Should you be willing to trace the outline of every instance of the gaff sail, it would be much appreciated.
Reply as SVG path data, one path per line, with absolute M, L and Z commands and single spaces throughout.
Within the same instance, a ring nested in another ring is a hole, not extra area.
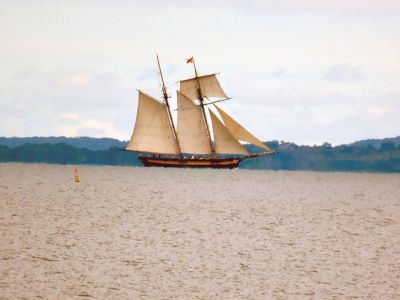
M 167 113 L 167 106 L 154 98 L 140 91 L 139 92 L 139 98 L 135 126 L 130 141 L 126 149 L 132 151 L 165 154 L 180 154 L 174 136 L 172 126 Z

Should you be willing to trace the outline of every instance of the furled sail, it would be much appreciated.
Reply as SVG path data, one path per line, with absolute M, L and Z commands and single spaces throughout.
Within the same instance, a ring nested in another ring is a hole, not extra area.
M 224 125 L 215 115 L 211 110 L 210 112 L 213 129 L 215 144 L 215 149 L 216 153 L 223 154 L 241 154 L 248 155 L 249 153 L 231 133 Z
M 215 97 L 223 99 L 229 98 L 225 93 L 221 87 L 219 82 L 215 74 L 211 74 L 207 75 L 201 76 L 180 81 L 180 92 L 187 96 L 191 100 L 199 99 L 198 90 L 200 85 L 201 90 L 202 94 L 202 97 Z
M 126 149 L 126 150 L 143 152 L 166 154 L 179 154 L 179 153 L 176 141 L 174 137 L 172 126 L 168 117 L 166 105 L 160 102 L 154 98 L 140 91 L 139 92 L 139 99 L 136 120 L 133 133 L 130 141 Z
M 201 108 L 194 103 L 194 102 L 178 91 L 177 92 L 177 105 L 178 109 L 177 128 L 177 133 L 182 153 L 204 154 L 211 154 L 212 151 L 209 138 Z
M 216 105 L 214 105 L 217 109 L 225 125 L 231 133 L 236 139 L 250 143 L 268 151 L 272 151 L 270 148 L 263 143 L 240 124 L 224 111 L 219 107 Z

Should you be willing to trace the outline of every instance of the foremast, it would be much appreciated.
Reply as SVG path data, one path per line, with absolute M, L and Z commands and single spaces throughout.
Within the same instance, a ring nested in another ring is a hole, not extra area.
M 174 123 L 171 112 L 169 102 L 169 98 L 165 84 L 161 68 L 158 53 L 157 55 L 157 62 L 161 80 L 162 84 L 162 92 L 164 101 L 167 108 L 168 117 L 173 131 L 173 134 L 176 145 L 178 149 L 179 155 L 182 159 L 183 157 L 179 140 Z

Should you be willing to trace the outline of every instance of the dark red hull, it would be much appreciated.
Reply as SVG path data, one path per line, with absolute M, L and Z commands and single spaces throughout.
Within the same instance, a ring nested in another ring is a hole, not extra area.
M 157 167 L 172 167 L 197 168 L 225 168 L 230 169 L 237 168 L 242 158 L 214 158 L 216 159 L 208 158 L 165 158 L 150 156 L 139 156 L 139 160 L 146 166 Z

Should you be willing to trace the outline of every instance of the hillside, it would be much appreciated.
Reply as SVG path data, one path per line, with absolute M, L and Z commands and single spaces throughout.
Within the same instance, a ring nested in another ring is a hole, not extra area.
M 268 144 L 278 151 L 276 155 L 247 160 L 241 162 L 241 168 L 252 169 L 294 170 L 334 171 L 359 171 L 400 172 L 400 146 L 396 147 L 394 143 L 382 143 L 382 147 L 378 149 L 370 145 L 364 147 L 358 146 L 344 145 L 333 147 L 328 144 L 321 146 L 300 146 L 290 143 L 285 143 L 271 142 Z M 254 146 L 248 146 L 251 152 L 257 151 Z
M 0 137 L 0 145 L 4 145 L 12 148 L 20 146 L 24 144 L 53 144 L 64 143 L 79 148 L 86 148 L 92 150 L 106 150 L 113 147 L 122 148 L 127 145 L 127 141 L 120 141 L 116 139 L 110 138 L 103 138 L 81 137 L 66 137 L 60 136 L 58 137 Z
M 348 145 L 352 146 L 365 147 L 370 145 L 377 149 L 380 149 L 383 143 L 394 143 L 397 148 L 400 144 L 400 136 L 396 136 L 398 137 L 379 139 L 369 139 L 357 141 Z
M 0 162 L 26 162 L 45 163 L 68 164 L 86 164 L 109 165 L 141 165 L 137 158 L 138 154 L 136 153 L 122 151 L 120 148 L 113 147 L 106 150 L 92 150 L 85 148 L 78 148 L 64 143 L 52 144 L 47 143 L 43 144 L 25 144 L 12 148 L 0 144 Z

